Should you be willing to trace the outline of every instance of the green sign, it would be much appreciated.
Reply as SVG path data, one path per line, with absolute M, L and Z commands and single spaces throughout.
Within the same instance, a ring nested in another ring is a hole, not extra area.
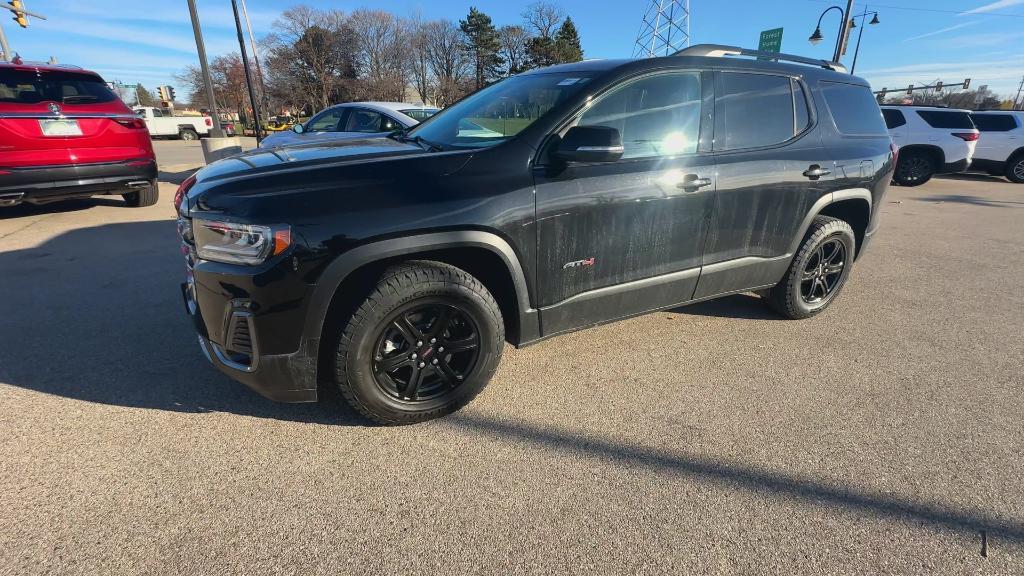
M 777 53 L 781 52 L 781 48 L 783 33 L 783 28 L 777 28 L 763 31 L 760 34 L 758 49 L 759 51 Z

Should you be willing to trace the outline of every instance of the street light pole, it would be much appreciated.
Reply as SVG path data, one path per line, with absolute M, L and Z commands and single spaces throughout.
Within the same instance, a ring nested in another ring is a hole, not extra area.
M 9 61 L 11 58 L 10 53 L 10 49 L 1 23 L 0 26 L 0 52 L 3 52 L 0 55 L 0 61 Z
M 251 105 L 254 124 L 254 133 L 258 143 L 261 138 L 260 116 L 256 98 L 254 92 L 248 60 L 236 0 L 232 0 L 232 6 L 237 32 L 246 83 Z
M 213 125 L 210 135 L 215 138 L 223 138 L 223 133 L 219 117 L 217 111 L 214 90 L 212 80 L 207 62 L 206 52 L 196 8 L 195 0 L 187 0 L 194 32 L 200 64 L 202 74 L 207 94 Z
M 839 30 L 839 36 L 837 39 L 837 45 L 834 59 L 832 60 L 835 62 L 840 62 L 841 56 L 845 53 L 846 43 L 848 36 L 848 21 L 851 20 L 851 15 L 853 7 L 853 0 L 847 0 L 846 8 L 843 12 L 843 18 Z
M 821 42 L 824 38 L 820 28 L 823 17 L 829 12 L 833 10 L 838 10 L 841 14 L 840 32 L 837 38 L 832 61 L 838 62 L 841 54 L 846 30 L 847 22 L 846 12 L 844 12 L 842 8 L 837 5 L 834 5 L 827 8 L 819 15 L 819 19 L 815 31 L 808 39 L 813 45 Z M 848 9 L 852 8 L 852 0 L 848 0 Z
M 261 97 L 261 110 L 269 113 L 265 108 L 267 105 L 266 87 L 265 89 L 264 79 L 258 55 L 257 46 L 252 29 L 250 19 L 248 14 L 245 0 L 241 0 L 242 15 L 245 21 L 253 55 L 253 58 L 259 82 Z
M 850 20 L 854 21 L 858 16 L 862 19 L 861 27 L 858 36 L 853 62 L 850 70 L 850 74 L 853 75 L 855 70 L 859 53 L 859 49 L 864 29 L 867 25 L 875 25 L 880 23 L 877 11 L 869 12 L 866 5 L 864 11 L 861 15 L 855 16 Z M 869 13 L 874 15 L 871 22 L 865 22 L 866 17 Z

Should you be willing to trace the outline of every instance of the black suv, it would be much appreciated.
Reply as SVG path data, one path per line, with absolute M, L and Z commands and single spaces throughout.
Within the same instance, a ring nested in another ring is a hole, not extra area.
M 362 415 L 387 425 L 423 421 L 458 409 L 483 389 L 498 365 L 505 341 L 520 347 L 562 333 L 652 311 L 746 291 L 758 291 L 782 316 L 805 319 L 822 311 L 837 296 L 877 225 L 878 208 L 893 172 L 895 152 L 869 85 L 831 62 L 703 44 L 669 57 L 581 62 L 532 71 L 491 84 L 408 131 L 384 137 L 259 150 L 214 163 L 183 183 L 175 198 L 188 269 L 182 292 L 207 356 L 220 370 L 275 401 L 315 401 L 319 384 L 332 385 Z

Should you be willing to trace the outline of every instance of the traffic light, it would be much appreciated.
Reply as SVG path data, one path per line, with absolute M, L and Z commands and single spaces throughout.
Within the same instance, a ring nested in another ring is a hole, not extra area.
M 160 100 L 167 100 L 168 98 L 166 91 L 166 87 L 162 86 L 158 86 L 158 95 Z
M 10 0 L 10 8 L 14 15 L 12 19 L 22 28 L 27 28 L 29 24 L 27 16 L 24 12 L 19 10 L 23 8 L 23 4 L 22 0 Z
M 175 101 L 175 91 L 173 87 L 171 86 L 167 86 L 168 98 L 171 102 Z

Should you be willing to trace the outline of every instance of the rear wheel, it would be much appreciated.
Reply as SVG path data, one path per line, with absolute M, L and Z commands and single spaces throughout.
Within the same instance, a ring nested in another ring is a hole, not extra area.
M 194 129 L 184 128 L 179 130 L 179 138 L 186 141 L 194 141 L 199 139 L 198 133 Z
M 827 308 L 843 287 L 849 275 L 855 252 L 855 236 L 848 222 L 827 216 L 816 216 L 801 247 L 794 258 L 784 278 L 769 291 L 767 298 L 770 305 L 782 315 L 792 319 L 804 319 L 815 315 Z
M 1018 183 L 1024 183 L 1024 152 L 1010 159 L 1007 166 L 1006 172 L 1006 176 L 1011 182 Z
M 373 421 L 388 425 L 415 423 L 435 418 L 457 410 L 475 397 L 487 384 L 500 361 L 504 339 L 504 327 L 499 307 L 491 295 L 477 279 L 461 269 L 439 262 L 416 261 L 391 268 L 383 274 L 374 290 L 349 319 L 339 340 L 335 361 L 335 381 L 344 399 L 356 410 Z
M 143 207 L 155 205 L 158 201 L 159 193 L 158 182 L 154 180 L 148 186 L 135 191 L 122 195 L 124 199 L 129 207 Z
M 933 176 L 937 169 L 934 158 L 928 153 L 920 151 L 900 152 L 900 154 L 893 179 L 899 184 L 903 186 L 917 186 L 925 183 Z

